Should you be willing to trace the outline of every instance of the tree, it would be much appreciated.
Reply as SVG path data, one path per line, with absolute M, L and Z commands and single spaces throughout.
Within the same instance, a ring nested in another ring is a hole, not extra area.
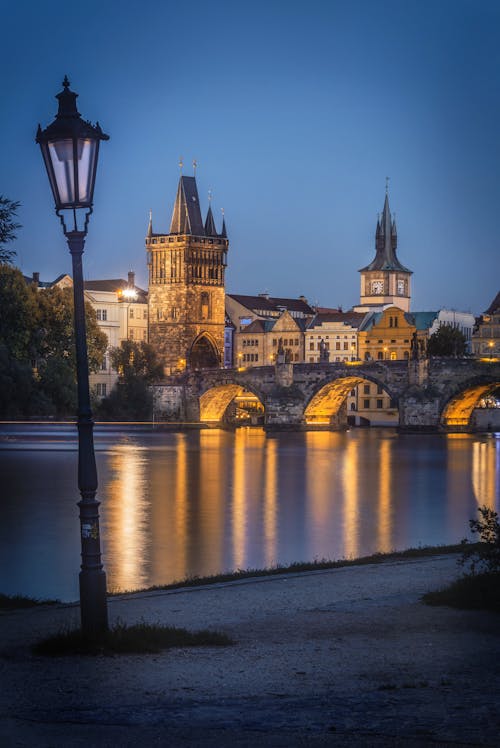
M 151 418 L 153 403 L 153 395 L 148 385 L 163 376 L 163 367 L 153 347 L 147 343 L 143 342 L 138 343 L 128 340 L 123 340 L 120 346 L 111 350 L 110 357 L 112 365 L 119 373 L 119 380 L 108 397 L 103 399 L 98 405 L 97 410 L 99 417 L 110 420 L 147 420 Z
M 71 288 L 60 288 L 55 286 L 49 289 L 43 290 L 37 293 L 37 320 L 38 354 L 40 359 L 44 360 L 53 357 L 68 361 L 73 371 L 73 376 L 76 377 L 76 360 L 74 338 L 73 293 Z M 107 347 L 107 336 L 102 332 L 97 323 L 95 311 L 90 304 L 86 303 L 85 308 L 87 346 L 88 352 L 89 370 L 93 372 L 97 371 L 101 364 Z
M 11 357 L 19 361 L 26 361 L 34 357 L 33 345 L 35 334 L 37 313 L 36 292 L 26 284 L 24 277 L 20 271 L 5 264 L 0 264 L 0 343 L 6 347 Z
M 10 242 L 16 239 L 16 231 L 22 226 L 14 220 L 20 206 L 19 202 L 12 201 L 0 194 L 0 264 L 11 264 L 16 253 L 15 250 L 8 249 L 5 245 Z
M 442 324 L 436 332 L 431 335 L 428 341 L 427 350 L 429 356 L 460 357 L 465 355 L 467 347 L 467 341 L 463 333 L 457 328 L 448 324 Z

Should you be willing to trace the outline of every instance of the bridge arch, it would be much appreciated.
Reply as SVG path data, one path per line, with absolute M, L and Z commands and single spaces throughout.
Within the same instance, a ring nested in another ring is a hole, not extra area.
M 493 381 L 486 382 L 483 380 L 474 380 L 462 384 L 459 390 L 454 392 L 450 398 L 446 401 L 441 411 L 440 422 L 442 426 L 448 429 L 457 429 L 466 428 L 469 426 L 472 414 L 477 405 L 480 400 L 496 390 L 500 387 L 500 381 Z
M 229 406 L 235 398 L 246 393 L 250 393 L 257 398 L 263 409 L 265 408 L 265 398 L 253 388 L 236 381 L 228 381 L 225 383 L 207 387 L 203 393 L 199 396 L 199 418 L 200 422 L 213 424 L 222 422 Z
M 304 409 L 304 419 L 306 424 L 332 424 L 334 418 L 339 416 L 341 409 L 351 390 L 365 382 L 370 382 L 382 388 L 394 402 L 398 403 L 398 398 L 393 395 L 384 381 L 380 381 L 376 376 L 360 371 L 353 374 L 321 381 L 315 388 Z

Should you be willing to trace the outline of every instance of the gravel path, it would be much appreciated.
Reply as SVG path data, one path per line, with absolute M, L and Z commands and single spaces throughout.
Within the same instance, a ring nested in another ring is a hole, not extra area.
M 419 601 L 422 593 L 445 585 L 459 574 L 454 556 L 435 557 L 250 580 L 205 587 L 114 597 L 109 604 L 111 620 L 161 622 L 193 629 L 208 627 L 226 632 L 238 642 L 232 647 L 175 650 L 158 655 L 85 658 L 41 658 L 30 655 L 29 644 L 44 635 L 78 622 L 78 607 L 39 608 L 0 614 L 0 741 L 2 746 L 134 746 L 138 745 L 187 746 L 409 746 L 500 746 L 500 617 L 496 614 L 427 607 Z

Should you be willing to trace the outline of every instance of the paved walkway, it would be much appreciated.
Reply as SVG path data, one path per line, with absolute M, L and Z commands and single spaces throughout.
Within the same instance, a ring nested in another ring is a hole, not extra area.
M 496 614 L 427 607 L 418 600 L 425 591 L 442 587 L 458 575 L 455 556 L 436 557 L 251 580 L 168 592 L 143 593 L 112 598 L 109 604 L 111 620 L 162 622 L 193 629 L 205 627 L 225 631 L 238 642 L 233 647 L 174 650 L 157 655 L 86 658 L 37 658 L 30 655 L 29 644 L 44 635 L 78 623 L 78 608 L 70 605 L 0 614 L 0 742 L 2 746 L 239 746 L 463 746 L 499 746 L 500 617 Z

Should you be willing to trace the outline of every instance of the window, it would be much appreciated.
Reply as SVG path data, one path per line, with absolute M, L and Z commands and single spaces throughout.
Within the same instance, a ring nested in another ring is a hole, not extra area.
M 382 409 L 383 405 L 383 400 L 381 399 L 377 399 L 377 409 Z
M 273 348 L 274 347 L 278 346 L 277 345 L 277 340 L 275 337 L 272 341 Z
M 378 385 L 377 388 L 377 394 L 383 394 L 383 387 L 380 385 Z
M 145 328 L 143 331 L 143 340 L 146 341 L 147 341 L 147 331 Z
M 133 340 L 134 338 L 134 329 L 132 328 L 130 329 L 129 330 L 129 334 L 128 336 L 130 340 Z
M 134 308 L 132 307 L 130 307 L 129 312 L 129 318 L 132 319 L 134 318 Z
M 335 350 L 340 350 L 340 342 L 336 342 L 335 346 Z
M 350 396 L 354 397 L 356 394 L 356 389 L 352 389 L 350 393 Z
M 406 351 L 404 353 L 404 358 L 405 360 L 409 360 L 409 353 L 410 352 Z
M 144 309 L 143 312 L 143 319 L 147 320 L 148 314 L 147 309 Z
M 363 389 L 364 394 L 369 394 L 370 392 L 370 386 L 369 384 L 365 384 L 363 388 Z
M 209 314 L 209 296 L 208 292 L 201 292 L 201 319 L 208 319 L 210 315 Z
M 106 371 L 107 369 L 107 358 L 105 355 L 101 363 L 101 370 Z
M 310 342 L 309 346 L 309 350 L 312 351 L 314 350 L 314 342 L 312 342 L 314 341 Z
M 348 350 L 349 346 L 348 342 L 344 342 L 343 344 L 343 348 L 344 350 Z
M 370 405 L 370 400 L 368 399 L 364 399 L 363 402 L 363 407 L 367 409 L 369 409 Z
M 381 351 L 379 351 L 377 355 L 377 359 L 379 360 L 383 360 L 384 356 L 383 352 Z
M 97 309 L 96 312 L 96 319 L 100 321 L 107 321 L 107 310 L 105 309 Z
M 398 327 L 398 317 L 395 317 L 394 320 L 394 327 Z
M 397 360 L 397 353 L 395 351 L 391 351 L 390 358 L 392 360 Z
M 96 386 L 96 392 L 97 396 L 100 396 L 105 397 L 106 395 L 107 386 L 106 383 L 97 383 Z

